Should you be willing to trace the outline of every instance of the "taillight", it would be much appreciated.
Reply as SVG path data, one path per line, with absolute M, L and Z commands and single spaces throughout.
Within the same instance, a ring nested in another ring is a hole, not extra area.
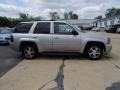
M 12 34 L 11 37 L 11 42 L 14 42 L 14 39 Z

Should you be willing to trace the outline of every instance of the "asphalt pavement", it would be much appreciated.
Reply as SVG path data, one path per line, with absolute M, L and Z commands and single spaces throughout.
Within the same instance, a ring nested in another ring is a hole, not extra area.
M 17 53 L 12 50 L 11 49 L 8 45 L 0 45 L 0 78 L 2 76 L 15 66 L 20 62 L 22 61 L 22 58 L 20 53 Z

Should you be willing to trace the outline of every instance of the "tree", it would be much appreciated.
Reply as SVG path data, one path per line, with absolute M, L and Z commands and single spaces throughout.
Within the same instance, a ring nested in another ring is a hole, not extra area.
M 72 19 L 73 13 L 73 11 L 70 11 L 69 14 L 69 18 Z
M 24 13 L 20 13 L 19 15 L 19 19 L 22 21 L 38 21 L 42 19 L 42 17 L 40 16 L 34 17 L 28 14 Z
M 10 28 L 15 27 L 19 22 L 20 24 L 20 19 L 18 18 L 9 18 L 9 26 L 7 27 L 12 27 Z
M 116 12 L 116 15 L 120 15 L 120 8 L 118 8 Z
M 49 15 L 51 20 L 56 20 L 60 18 L 57 12 L 50 12 Z
M 69 15 L 66 11 L 64 14 L 64 18 L 65 20 L 69 19 Z
M 18 18 L 9 18 L 0 16 L 0 27 L 11 27 L 11 28 L 16 26 L 20 21 L 20 19 Z
M 34 21 L 39 21 L 43 19 L 43 17 L 39 16 L 35 17 L 34 16 Z
M 28 14 L 22 13 L 20 13 L 19 16 L 19 18 L 9 18 L 0 16 L 0 26 L 2 27 L 6 26 L 4 27 L 14 27 L 19 23 L 25 21 L 38 21 L 42 19 L 42 17 L 40 16 L 34 17 Z
M 100 16 L 95 17 L 95 19 L 102 19 L 102 18 L 101 14 Z
M 28 21 L 29 15 L 30 14 L 20 13 L 19 14 L 19 19 L 22 21 Z
M 34 17 L 29 15 L 28 19 L 26 20 L 29 21 L 39 21 L 43 18 L 40 16 Z
M 120 8 L 109 8 L 111 9 L 107 9 L 105 15 L 107 17 L 118 15 L 120 15 Z
M 4 27 L 5 26 L 10 26 L 10 23 L 8 18 L 6 17 L 4 17 L 0 16 L 0 26 Z
M 72 19 L 78 19 L 78 15 L 77 14 L 73 14 L 72 17 Z
M 74 13 L 72 12 L 74 11 L 69 11 L 71 12 L 65 12 L 64 15 L 64 19 L 78 19 L 78 15 Z

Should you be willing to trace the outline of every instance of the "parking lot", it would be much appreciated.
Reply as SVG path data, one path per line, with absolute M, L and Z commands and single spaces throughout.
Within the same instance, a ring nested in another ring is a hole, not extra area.
M 20 54 L 15 52 L 10 49 L 8 45 L 0 45 L 0 78 L 2 76 L 8 71 L 15 66 L 21 61 L 22 61 L 22 58 Z
M 20 54 L 17 53 L 12 51 L 9 47 L 10 46 L 0 46 L 0 75 L 2 76 L 0 79 L 0 90 L 120 90 L 120 34 L 102 33 L 99 34 L 104 34 L 111 37 L 111 42 L 113 47 L 112 51 L 109 55 L 104 57 L 100 60 L 96 61 L 92 61 L 87 59 L 80 55 L 69 55 L 65 56 L 61 55 L 49 55 L 39 56 L 38 58 L 31 60 L 24 60 L 22 59 Z

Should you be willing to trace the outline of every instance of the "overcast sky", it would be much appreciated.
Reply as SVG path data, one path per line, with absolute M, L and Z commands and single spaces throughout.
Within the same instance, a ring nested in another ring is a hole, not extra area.
M 99 15 L 104 15 L 106 9 L 113 7 L 120 8 L 120 0 L 0 0 L 0 16 L 14 17 L 18 17 L 18 14 L 21 12 L 30 14 L 34 16 L 39 16 L 39 15 L 44 17 L 47 18 L 48 18 L 49 15 L 48 14 L 51 10 L 53 11 L 57 11 L 62 16 L 64 12 L 73 11 L 79 15 L 79 18 L 93 18 Z

